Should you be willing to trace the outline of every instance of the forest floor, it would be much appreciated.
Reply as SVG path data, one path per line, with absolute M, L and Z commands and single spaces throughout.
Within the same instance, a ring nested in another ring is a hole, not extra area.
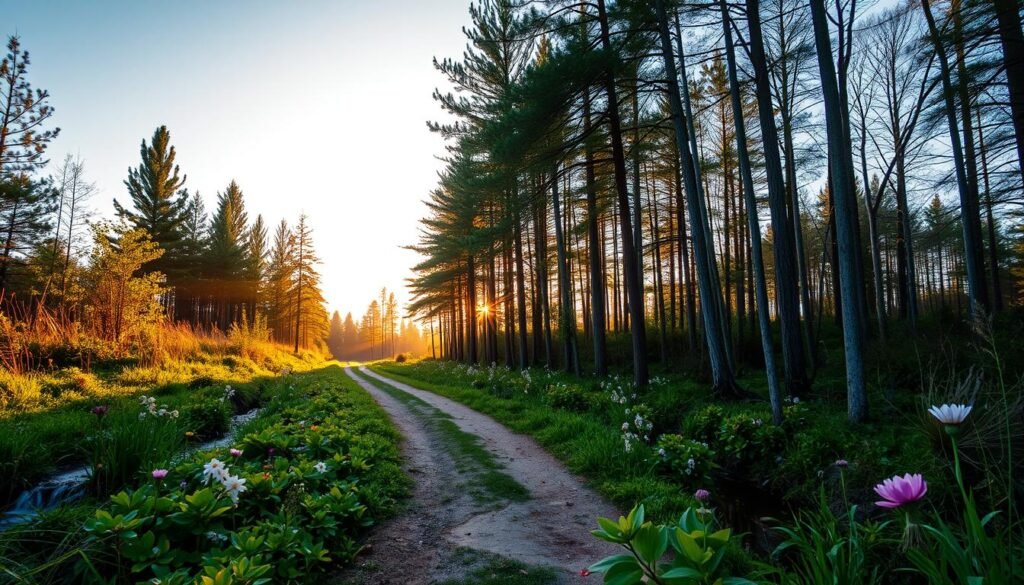
M 598 516 L 618 517 L 615 508 L 592 490 L 529 437 L 515 433 L 490 418 L 452 400 L 412 387 L 361 367 L 357 371 L 350 367 L 345 371 L 380 403 L 404 436 L 405 469 L 415 484 L 408 506 L 397 516 L 374 530 L 356 564 L 338 575 L 336 582 L 367 585 L 446 583 L 469 585 L 488 583 L 516 583 L 535 585 L 578 582 L 580 570 L 617 549 L 588 535 Z

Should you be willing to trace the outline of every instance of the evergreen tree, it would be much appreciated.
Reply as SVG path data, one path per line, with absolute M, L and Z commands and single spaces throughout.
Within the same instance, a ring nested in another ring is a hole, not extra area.
M 334 311 L 331 318 L 329 331 L 327 341 L 328 348 L 334 358 L 338 360 L 342 360 L 346 359 L 345 353 L 344 326 L 338 311 Z
M 117 214 L 128 221 L 133 227 L 146 231 L 165 253 L 145 266 L 146 270 L 163 272 L 171 285 L 181 281 L 182 272 L 187 266 L 182 249 L 187 208 L 189 201 L 188 194 L 183 189 L 185 177 L 175 163 L 176 152 L 170 141 L 170 135 L 166 126 L 160 126 L 154 132 L 149 144 L 143 139 L 140 149 L 140 166 L 129 169 L 128 178 L 124 181 L 131 203 L 130 208 L 123 206 L 115 197 L 114 206 Z
M 49 220 L 56 207 L 56 192 L 47 180 L 34 180 L 23 174 L 18 174 L 0 180 L 0 252 L 0 293 L 7 290 L 10 285 L 9 281 L 19 267 L 23 265 L 25 254 L 38 245 L 53 228 Z
M 10 36 L 7 45 L 8 53 L 0 63 L 0 178 L 9 175 L 29 173 L 45 165 L 47 161 L 43 157 L 47 146 L 59 133 L 59 128 L 44 130 L 45 126 L 54 113 L 54 109 L 49 104 L 49 93 L 45 90 L 33 90 L 27 79 L 28 68 L 30 64 L 29 53 L 21 48 L 18 36 Z
M 245 209 L 243 192 L 233 179 L 225 191 L 218 194 L 218 205 L 211 221 L 209 236 L 209 247 L 206 264 L 211 276 L 224 281 L 236 280 L 243 277 L 247 267 L 247 253 L 248 217 Z

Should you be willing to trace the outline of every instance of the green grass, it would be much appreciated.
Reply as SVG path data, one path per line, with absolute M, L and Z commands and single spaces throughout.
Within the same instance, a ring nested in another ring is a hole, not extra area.
M 208 541 L 194 536 L 193 530 L 230 533 L 269 529 L 279 532 L 295 523 L 299 541 L 328 544 L 335 563 L 348 561 L 359 549 L 356 538 L 379 520 L 394 513 L 412 484 L 400 468 L 399 434 L 378 404 L 333 364 L 316 370 L 279 378 L 270 384 L 269 400 L 259 416 L 239 429 L 231 445 L 243 449 L 243 456 L 232 458 L 227 446 L 152 463 L 171 470 L 159 493 L 178 502 L 155 515 L 150 509 L 139 509 L 143 523 L 138 532 L 153 531 L 168 538 L 171 546 L 184 552 L 174 563 L 194 577 L 202 563 L 217 563 L 219 554 Z M 59 575 L 77 575 L 90 564 L 108 580 L 114 573 L 124 574 L 124 582 L 147 582 L 154 576 L 147 562 L 132 568 L 126 559 L 117 570 L 114 534 L 93 538 L 82 530 L 83 523 L 95 513 L 97 504 L 91 499 L 45 513 L 37 521 L 0 533 L 0 567 L 13 582 L 36 583 L 60 582 Z M 213 457 L 230 463 L 232 472 L 248 479 L 249 490 L 224 520 L 201 530 L 173 517 L 189 496 L 206 487 L 199 479 L 203 464 Z M 272 582 L 297 582 L 285 568 L 304 554 L 293 548 L 260 550 L 264 562 L 271 566 Z M 134 478 L 127 491 L 154 489 L 149 475 Z M 331 467 L 328 478 L 311 475 L 314 461 L 327 460 Z M 298 574 L 330 570 L 330 561 L 317 561 Z M 268 445 L 275 447 L 277 455 L 271 460 L 266 455 Z M 117 507 L 105 501 L 99 508 Z
M 530 435 L 571 469 L 589 479 L 595 487 L 621 509 L 627 510 L 637 503 L 643 503 L 653 518 L 675 518 L 689 505 L 690 500 L 677 485 L 656 473 L 655 466 L 648 453 L 637 451 L 625 454 L 620 432 L 613 422 L 612 405 L 597 405 L 594 412 L 576 412 L 553 408 L 536 396 L 516 395 L 496 396 L 482 389 L 438 382 L 417 377 L 417 366 L 382 362 L 372 365 L 371 369 L 400 381 L 454 400 L 493 417 L 515 431 Z
M 553 569 L 542 567 L 531 567 L 515 561 L 469 549 L 459 549 L 459 559 L 466 567 L 469 572 L 461 578 L 443 581 L 438 585 L 553 585 L 559 581 Z
M 5 373 L 0 382 L 24 384 L 26 379 L 42 389 L 43 399 L 15 408 L 0 409 L 0 505 L 9 501 L 20 492 L 54 471 L 86 462 L 90 457 L 89 438 L 95 435 L 102 422 L 90 410 L 97 405 L 109 407 L 107 419 L 135 416 L 140 412 L 139 395 L 155 396 L 158 404 L 181 412 L 181 431 L 193 432 L 198 439 L 211 438 L 224 430 L 224 420 L 201 415 L 217 402 L 229 383 L 237 392 L 229 403 L 227 415 L 244 412 L 271 399 L 274 380 L 281 370 L 304 371 L 325 365 L 325 359 L 307 352 L 298 357 L 277 346 L 268 346 L 260 358 L 223 353 L 229 349 L 220 347 L 201 351 L 187 359 L 150 367 L 127 364 L 99 364 L 92 373 L 70 368 L 19 375 Z
M 466 487 L 475 500 L 481 503 L 492 503 L 506 501 L 524 501 L 530 498 L 529 491 L 508 474 L 503 471 L 504 467 L 497 461 L 492 453 L 486 449 L 478 436 L 465 432 L 445 413 L 417 397 L 364 374 L 356 369 L 351 369 L 362 379 L 402 403 L 428 426 L 442 442 L 455 461 L 458 471 L 470 474 L 473 478 L 473 483 Z
M 450 365 L 427 361 L 412 364 L 376 363 L 371 368 L 394 379 L 449 398 L 491 416 L 513 430 L 532 436 L 573 471 L 587 478 L 597 490 L 624 511 L 643 503 L 652 519 L 669 522 L 693 503 L 691 494 L 699 487 L 719 492 L 718 506 L 730 508 L 729 514 L 755 519 L 765 515 L 784 515 L 786 509 L 814 501 L 822 484 L 837 481 L 833 462 L 843 457 L 853 463 L 847 471 L 847 484 L 859 500 L 870 501 L 871 486 L 894 473 L 921 472 L 934 479 L 934 497 L 939 501 L 950 493 L 942 468 L 947 463 L 936 454 L 933 438 L 924 432 L 926 420 L 905 415 L 890 405 L 884 418 L 857 427 L 846 422 L 844 405 L 822 398 L 804 402 L 789 420 L 780 445 L 746 444 L 753 439 L 713 424 L 713 428 L 730 438 L 717 446 L 716 462 L 728 459 L 730 468 L 703 481 L 673 475 L 662 466 L 652 442 L 662 434 L 679 434 L 691 438 L 694 420 L 707 405 L 719 405 L 725 421 L 770 420 L 767 401 L 717 402 L 707 389 L 695 380 L 662 374 L 660 381 L 639 393 L 638 401 L 650 408 L 651 444 L 625 452 L 620 427 L 629 417 L 621 405 L 611 403 L 609 390 L 599 380 L 533 370 L 528 379 L 513 370 L 476 368 L 471 375 Z M 768 506 L 752 508 L 747 504 L 763 501 Z M 614 384 L 629 387 L 621 378 Z M 754 525 L 737 528 L 753 530 Z

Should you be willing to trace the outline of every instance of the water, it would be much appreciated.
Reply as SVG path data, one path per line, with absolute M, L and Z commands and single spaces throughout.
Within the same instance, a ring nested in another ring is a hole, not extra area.
M 55 474 L 21 493 L 11 506 L 6 511 L 0 512 L 0 531 L 30 521 L 42 512 L 51 510 L 63 504 L 72 503 L 85 495 L 91 469 L 86 465 Z M 254 419 L 260 412 L 258 408 L 232 417 L 230 429 L 224 436 L 201 444 L 185 453 L 189 454 L 201 450 L 223 448 L 231 443 L 238 427 Z

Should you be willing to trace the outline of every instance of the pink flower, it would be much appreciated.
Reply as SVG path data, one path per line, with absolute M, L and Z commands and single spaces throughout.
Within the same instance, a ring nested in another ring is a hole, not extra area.
M 579 573 L 581 577 L 586 577 L 590 575 L 591 573 L 588 569 L 584 568 L 585 569 L 581 569 L 580 573 Z
M 276 449 L 273 447 L 269 447 L 267 450 L 267 452 L 268 456 L 272 457 L 275 453 Z
M 168 469 L 156 469 L 152 471 L 152 476 L 154 479 L 161 480 L 165 478 L 168 474 Z
M 231 456 L 237 458 L 237 457 L 241 457 L 243 453 L 243 451 L 235 448 L 230 448 L 229 452 Z
M 105 405 L 101 405 L 92 407 L 91 412 L 98 417 L 102 418 L 104 416 L 108 413 L 109 407 Z
M 897 475 L 875 486 L 874 490 L 883 499 L 875 503 L 878 507 L 889 508 L 897 508 L 903 505 L 917 501 L 924 497 L 927 491 L 927 484 L 922 475 L 908 473 L 901 477 Z
M 709 499 L 711 494 L 708 490 L 702 488 L 697 490 L 696 490 L 694 494 L 694 498 L 700 502 L 704 502 Z

